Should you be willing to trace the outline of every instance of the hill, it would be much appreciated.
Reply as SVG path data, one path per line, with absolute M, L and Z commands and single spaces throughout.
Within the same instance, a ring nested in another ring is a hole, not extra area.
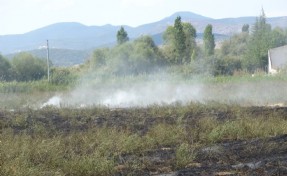
M 54 66 L 68 66 L 77 65 L 85 62 L 86 58 L 87 60 L 92 52 L 93 51 L 87 50 L 81 50 L 61 49 L 57 49 L 54 48 L 50 49 L 50 59 L 52 62 Z M 46 58 L 46 53 L 47 55 L 46 49 L 34 49 L 36 50 L 32 50 L 26 51 L 26 52 L 30 53 L 35 56 L 41 58 Z M 17 53 L 13 53 L 5 56 L 9 59 L 12 59 Z
M 27 33 L 14 35 L 6 35 L 0 36 L 0 53 L 5 55 L 21 51 L 29 51 L 41 48 L 45 45 L 46 40 L 49 39 L 51 48 L 58 48 L 57 52 L 61 51 L 72 51 L 77 50 L 77 52 L 87 52 L 87 50 L 93 50 L 94 48 L 114 45 L 116 41 L 116 32 L 119 30 L 120 26 L 107 25 L 101 26 L 87 26 L 79 23 L 71 22 L 66 22 L 64 23 L 56 23 Z M 244 24 L 248 24 L 252 25 L 255 21 L 256 17 L 244 17 L 234 18 L 214 19 L 210 18 L 190 12 L 178 12 L 157 22 L 146 24 L 136 27 L 124 26 L 128 34 L 131 39 L 136 38 L 142 35 L 151 35 L 157 44 L 162 44 L 162 34 L 168 25 L 173 25 L 174 21 L 177 16 L 181 16 L 183 22 L 190 22 L 197 30 L 199 39 L 207 24 L 212 24 L 216 38 L 221 40 L 229 36 L 234 33 L 240 32 L 241 28 Z M 267 21 L 274 27 L 278 26 L 281 27 L 287 27 L 287 17 L 277 17 L 273 18 L 268 18 Z
M 83 50 L 68 49 L 50 48 L 50 59 L 52 62 L 54 66 L 62 66 L 66 67 L 67 66 L 71 66 L 81 64 L 83 63 L 92 55 L 93 49 Z M 43 46 L 43 48 L 25 51 L 39 58 L 46 58 L 46 50 Z M 163 33 L 159 33 L 159 34 L 152 35 L 153 40 L 155 41 L 156 45 L 162 45 L 163 43 Z M 215 34 L 215 38 L 217 41 L 221 41 L 227 38 L 229 36 L 220 34 Z M 8 59 L 12 59 L 18 52 L 17 52 L 10 54 L 4 56 L 8 58 Z M 197 33 L 197 38 L 200 42 L 203 38 L 203 33 Z M 114 45 L 115 43 L 116 42 L 105 45 L 107 46 Z

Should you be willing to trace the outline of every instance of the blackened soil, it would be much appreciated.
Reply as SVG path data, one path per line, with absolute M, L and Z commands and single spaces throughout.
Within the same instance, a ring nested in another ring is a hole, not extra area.
M 195 125 L 198 119 L 206 117 L 213 117 L 218 120 L 224 120 L 236 118 L 240 116 L 260 117 L 265 118 L 276 116 L 287 118 L 287 107 L 227 107 L 207 107 L 203 105 L 194 108 L 191 104 L 190 107 L 180 108 L 173 106 L 165 108 L 158 108 L 154 107 L 150 108 L 116 109 L 101 108 L 79 109 L 58 109 L 50 108 L 39 110 L 25 110 L 9 112 L 4 110 L 0 111 L 0 133 L 7 128 L 12 129 L 16 135 L 23 132 L 33 135 L 35 132 L 31 127 L 36 124 L 42 126 L 49 134 L 53 135 L 60 132 L 66 134 L 77 131 L 84 131 L 93 128 L 103 128 L 107 127 L 122 130 L 126 130 L 140 135 L 144 135 L 154 126 L 160 124 L 175 124 L 182 123 L 189 126 Z M 162 176 L 185 175 L 259 175 L 287 175 L 287 134 L 268 138 L 230 141 L 225 141 L 207 146 L 203 146 L 197 149 L 195 159 L 190 162 L 185 168 L 177 168 L 175 164 L 176 151 L 174 146 L 161 146 L 157 149 L 149 151 L 144 151 L 137 154 L 121 154 L 115 159 L 118 164 L 116 175 L 158 175 Z M 127 165 L 132 165 L 134 161 L 145 163 L 146 167 L 138 170 L 131 170 Z

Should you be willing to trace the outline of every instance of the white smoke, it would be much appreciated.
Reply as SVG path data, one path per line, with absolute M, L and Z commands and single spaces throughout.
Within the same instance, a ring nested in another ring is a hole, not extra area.
M 141 81 L 136 79 L 118 80 L 100 80 L 96 83 L 84 82 L 69 92 L 60 96 L 55 96 L 51 98 L 40 107 L 48 106 L 63 107 L 75 107 L 104 106 L 115 108 L 138 107 L 144 107 L 157 104 L 158 105 L 166 105 L 176 103 L 186 104 L 192 102 L 206 103 L 212 101 L 227 104 L 236 104 L 246 106 L 267 106 L 276 104 L 285 105 L 287 104 L 287 82 L 267 80 L 259 82 L 254 82 L 247 80 L 238 82 L 230 81 L 232 82 L 221 83 L 211 82 L 203 83 L 203 81 L 189 80 L 176 80 L 164 78 L 164 79 L 153 78 L 151 79 L 145 79 Z
M 154 104 L 171 104 L 177 102 L 186 103 L 192 101 L 198 101 L 200 98 L 200 86 L 184 85 L 173 85 L 165 83 L 157 83 L 159 84 L 144 85 L 146 86 L 140 85 L 134 86 L 134 87 L 117 90 L 113 92 L 110 92 L 108 96 L 104 97 L 100 100 L 103 105 L 114 107 L 119 107 L 142 106 L 146 106 Z
M 124 107 L 147 106 L 157 104 L 161 105 L 164 104 L 171 104 L 177 102 L 186 103 L 192 101 L 198 101 L 201 99 L 200 95 L 201 85 L 195 85 L 173 84 L 161 81 L 157 82 L 151 81 L 153 82 L 149 82 L 130 84 L 124 86 L 106 85 L 102 85 L 100 88 L 96 86 L 80 86 L 75 89 L 62 99 L 61 104 L 76 107 L 82 106 L 82 107 L 98 105 L 102 105 L 110 107 Z
M 43 104 L 42 104 L 41 108 L 48 106 L 52 106 L 57 107 L 59 108 L 61 105 L 61 98 L 58 96 L 53 96 L 53 97 L 48 100 L 48 101 Z

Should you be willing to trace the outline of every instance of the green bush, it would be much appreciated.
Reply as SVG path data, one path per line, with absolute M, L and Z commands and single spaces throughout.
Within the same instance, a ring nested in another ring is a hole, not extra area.
M 189 164 L 192 163 L 195 158 L 195 152 L 193 148 L 188 144 L 187 143 L 183 143 L 177 148 L 176 153 L 176 164 L 177 168 L 183 168 Z
M 51 69 L 51 76 L 50 80 L 52 84 L 59 85 L 67 85 L 75 82 L 77 78 L 77 71 L 72 69 L 66 68 L 55 68 Z
M 12 70 L 10 62 L 5 58 L 1 55 L 0 56 L 0 81 L 10 81 L 8 80 L 12 79 Z
M 47 71 L 46 63 L 45 60 L 40 59 L 28 53 L 23 53 L 25 52 L 21 53 L 20 53 L 15 56 L 12 61 L 12 67 L 15 74 L 15 79 L 18 81 L 32 81 L 41 79 L 46 75 Z
M 213 69 L 213 75 L 217 76 L 220 75 L 233 75 L 234 72 L 242 69 L 242 63 L 241 59 L 235 56 L 227 56 L 224 58 L 216 58 L 214 62 Z

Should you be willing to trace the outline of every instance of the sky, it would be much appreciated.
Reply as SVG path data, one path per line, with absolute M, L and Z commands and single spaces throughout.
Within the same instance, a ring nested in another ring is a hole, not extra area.
M 115 25 L 127 25 L 135 27 L 140 25 L 157 21 L 169 16 L 178 11 L 188 11 L 216 19 L 232 17 L 253 16 L 260 16 L 262 6 L 267 17 L 287 16 L 287 0 L 0 0 L 0 35 L 15 34 L 22 34 L 54 23 L 63 22 L 78 22 L 89 26 L 110 24 Z

